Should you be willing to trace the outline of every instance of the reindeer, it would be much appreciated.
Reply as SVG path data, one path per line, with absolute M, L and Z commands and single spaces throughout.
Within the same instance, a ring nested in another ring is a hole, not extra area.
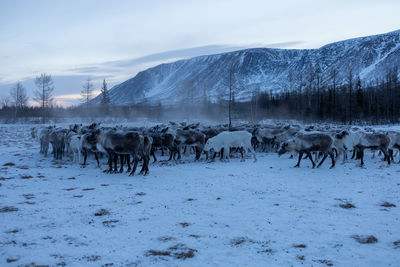
M 177 147 L 175 142 L 175 138 L 173 134 L 168 132 L 168 127 L 166 128 L 161 130 L 161 132 L 152 132 L 150 131 L 146 134 L 151 137 L 152 137 L 153 141 L 153 143 L 150 154 L 152 155 L 154 160 L 153 162 L 154 162 L 158 161 L 155 155 L 155 150 L 157 149 L 161 149 L 163 153 L 163 149 L 166 148 L 170 151 L 170 156 L 168 160 L 169 161 L 172 159 L 173 155 L 177 151 Z
M 53 149 L 53 153 L 54 159 L 59 160 L 61 160 L 64 152 L 65 143 L 64 141 L 66 133 L 67 130 L 59 128 L 56 128 L 49 133 L 49 140 L 52 145 Z
M 389 146 L 389 150 L 390 156 L 392 161 L 394 161 L 393 152 L 396 148 L 397 150 L 396 154 L 397 153 L 400 152 L 400 132 L 394 131 L 388 131 L 387 134 L 391 140 Z M 399 162 L 400 164 L 400 160 L 399 158 Z
M 60 128 L 56 128 L 50 132 L 49 138 L 50 142 L 52 145 L 53 149 L 53 153 L 54 159 L 56 159 L 61 160 L 64 154 L 65 148 L 65 137 L 68 131 L 68 130 Z
M 44 154 L 45 157 L 47 157 L 48 150 L 50 142 L 50 134 L 52 130 L 52 129 L 56 128 L 53 126 L 47 126 L 49 127 L 42 128 L 40 131 L 39 137 L 40 143 L 40 153 Z
M 94 153 L 95 158 L 97 163 L 97 167 L 100 167 L 100 162 L 98 157 L 98 153 L 99 151 L 97 145 L 97 137 L 95 133 L 96 132 L 92 130 L 87 132 L 80 137 L 80 150 L 82 153 L 84 157 L 84 161 L 82 165 L 82 167 L 86 167 L 87 157 L 89 153 L 90 152 Z
M 152 149 L 153 140 L 151 136 L 144 135 L 143 153 L 142 151 L 143 166 L 142 169 L 139 174 L 148 175 L 149 171 L 148 165 L 149 165 L 151 149 Z M 171 154 L 172 156 L 172 151 Z
M 178 159 L 178 161 L 181 157 L 181 152 L 180 154 L 181 149 L 183 146 L 188 147 L 194 147 L 195 149 L 196 155 L 195 159 L 198 160 L 200 157 L 204 147 L 205 141 L 206 136 L 201 132 L 197 130 L 189 130 L 177 129 L 176 131 L 175 142 L 177 147 Z
M 276 126 L 270 126 L 267 128 L 260 128 L 258 127 L 253 130 L 253 135 L 257 140 L 259 143 L 263 144 L 263 151 L 265 151 L 267 145 L 267 150 L 270 151 L 285 141 L 293 137 L 300 129 L 299 127 L 289 126 L 290 125 L 282 127 L 277 128 Z
M 31 135 L 33 139 L 40 142 L 40 134 L 43 129 L 43 127 L 42 127 L 38 126 L 40 127 L 35 127 L 31 128 Z
M 329 154 L 330 158 L 331 156 L 332 164 L 330 168 L 333 168 L 335 165 L 335 161 L 332 149 L 333 141 L 332 137 L 326 134 L 320 133 L 313 133 L 307 134 L 303 133 L 299 133 L 293 138 L 282 144 L 281 148 L 277 154 L 281 155 L 287 152 L 293 152 L 299 153 L 298 163 L 294 167 L 300 167 L 300 163 L 303 155 L 305 152 L 311 162 L 314 169 L 316 165 L 311 156 L 311 152 L 322 152 L 324 155 L 321 161 L 318 165 L 317 168 L 321 166 Z
M 72 132 L 71 132 L 66 136 L 65 140 L 67 149 L 67 153 L 71 156 L 72 156 L 72 161 L 75 162 L 79 165 L 81 161 L 82 148 L 81 143 L 81 136 Z
M 244 161 L 244 151 L 251 151 L 254 157 L 254 162 L 258 161 L 257 160 L 256 155 L 252 146 L 251 142 L 252 134 L 246 131 L 235 131 L 231 132 L 225 131 L 217 135 L 207 140 L 207 141 L 204 147 L 204 151 L 209 151 L 213 150 L 215 152 L 221 152 L 221 158 L 229 160 L 230 148 L 239 148 L 242 157 L 242 161 Z
M 389 166 L 390 164 L 390 157 L 388 149 L 391 142 L 391 139 L 386 134 L 378 133 L 366 134 L 368 133 L 362 133 L 359 141 L 354 147 L 356 151 L 359 155 L 361 163 L 361 168 L 364 164 L 364 150 L 367 149 L 379 149 L 384 154 L 384 158 L 388 163 Z
M 139 156 L 141 156 L 143 160 L 143 165 L 140 174 L 148 174 L 148 162 L 150 157 L 149 155 L 151 147 L 152 139 L 151 137 L 146 137 L 147 142 L 145 145 L 145 139 L 142 135 L 137 132 L 130 131 L 126 132 L 111 130 L 102 131 L 100 130 L 96 130 L 97 138 L 97 147 L 108 155 L 109 170 L 106 172 L 112 172 L 112 162 L 114 158 L 118 155 L 129 155 L 133 157 L 134 165 L 129 175 L 134 175 L 139 161 Z M 116 160 L 114 163 L 114 167 L 115 173 L 117 169 Z M 123 164 L 121 164 L 120 172 L 124 171 L 123 170 Z

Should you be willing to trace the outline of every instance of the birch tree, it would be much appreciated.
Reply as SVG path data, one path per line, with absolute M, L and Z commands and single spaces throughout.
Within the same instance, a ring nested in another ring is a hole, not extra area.
M 52 94 L 54 90 L 53 81 L 51 76 L 46 74 L 47 73 L 42 73 L 41 75 L 36 77 L 35 82 L 36 87 L 37 85 L 37 90 L 34 91 L 34 97 L 33 99 L 41 106 L 42 112 L 42 123 L 46 123 L 46 115 L 47 117 L 46 111 L 53 100 Z

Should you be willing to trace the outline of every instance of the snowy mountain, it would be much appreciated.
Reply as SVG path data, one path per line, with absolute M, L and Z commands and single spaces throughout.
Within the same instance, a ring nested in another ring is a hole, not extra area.
M 247 100 L 254 94 L 256 90 L 278 92 L 285 90 L 293 90 L 307 85 L 312 80 L 316 81 L 318 76 L 322 85 L 332 84 L 332 73 L 336 72 L 336 84 L 342 84 L 348 79 L 350 71 L 355 76 L 359 75 L 363 82 L 373 81 L 379 78 L 383 78 L 387 70 L 396 66 L 400 68 L 400 30 L 389 33 L 346 40 L 326 45 L 318 49 L 283 49 L 261 48 L 248 49 L 220 54 L 195 57 L 190 59 L 177 61 L 172 63 L 159 65 L 140 72 L 134 77 L 110 89 L 110 97 L 113 103 L 120 105 L 125 105 L 145 102 L 153 104 L 175 104 L 191 99 L 199 100 L 207 98 L 212 101 L 227 97 L 230 70 L 232 67 L 232 80 L 236 100 Z M 98 104 L 101 97 L 97 97 L 93 101 Z

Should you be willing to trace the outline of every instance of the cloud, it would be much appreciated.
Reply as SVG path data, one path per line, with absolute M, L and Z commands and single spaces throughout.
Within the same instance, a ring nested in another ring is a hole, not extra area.
M 90 77 L 96 89 L 100 88 L 103 79 L 107 79 L 108 84 L 110 89 L 114 85 L 122 82 L 136 75 L 138 72 L 157 65 L 163 63 L 205 55 L 216 54 L 257 47 L 281 48 L 292 47 L 304 43 L 301 41 L 292 41 L 290 42 L 283 42 L 267 44 L 254 44 L 243 46 L 221 45 L 210 45 L 171 50 L 151 54 L 137 58 L 104 62 L 96 64 L 88 64 L 63 70 L 64 75 L 56 75 L 52 76 L 55 88 L 54 97 L 58 104 L 65 106 L 75 105 L 81 103 L 80 99 L 81 97 L 80 93 L 83 83 Z M 28 94 L 31 97 L 36 89 L 33 77 L 29 77 L 22 80 L 22 84 L 27 88 Z M 10 88 L 16 83 L 12 82 L 0 84 L 0 95 L 8 95 Z M 101 90 L 96 90 L 95 95 L 99 94 Z
M 303 41 L 291 41 L 287 42 L 284 42 L 272 43 L 264 47 L 271 48 L 288 48 L 303 44 L 306 43 Z
M 168 61 L 172 59 L 182 59 L 195 57 L 205 55 L 216 54 L 228 52 L 250 48 L 258 47 L 281 48 L 285 48 L 304 43 L 303 41 L 293 41 L 289 42 L 284 42 L 274 43 L 262 45 L 258 44 L 254 44 L 243 46 L 217 45 L 210 45 L 187 48 L 167 51 L 151 54 L 133 59 L 125 60 L 114 61 L 103 63 L 111 66 L 122 67 L 127 67 L 145 63 L 164 61 Z
M 63 95 L 58 95 L 54 97 L 54 99 L 59 100 L 78 100 L 82 99 L 82 95 L 80 94 L 65 94 Z M 100 94 L 101 90 L 94 90 L 93 92 L 93 96 L 98 96 L 96 95 Z
M 285 48 L 305 43 L 302 41 L 291 41 L 289 42 L 283 42 L 267 44 L 251 44 L 244 46 L 220 45 L 208 45 L 202 46 L 171 50 L 150 54 L 140 57 L 129 59 L 118 60 L 105 62 L 93 65 L 88 65 L 67 69 L 66 71 L 79 75 L 88 74 L 95 75 L 99 75 L 103 73 L 107 73 L 109 78 L 111 78 L 113 74 L 120 74 L 129 73 L 132 75 L 132 68 L 138 72 L 139 71 L 147 69 L 148 67 L 177 60 L 190 58 L 199 56 L 223 53 L 235 51 L 244 49 L 257 47 L 272 48 Z
M 172 50 L 151 54 L 144 56 L 128 60 L 113 61 L 107 63 L 115 66 L 122 67 L 126 67 L 138 64 L 148 63 L 150 62 L 167 61 L 171 59 L 178 59 L 195 57 L 200 55 L 204 55 L 220 53 L 242 49 L 247 47 L 239 46 L 215 45 L 207 45 L 203 46 L 173 50 Z

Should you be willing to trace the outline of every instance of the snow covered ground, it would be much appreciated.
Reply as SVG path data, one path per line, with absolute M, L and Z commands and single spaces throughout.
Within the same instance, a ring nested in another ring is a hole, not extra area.
M 39 265 L 64 266 L 292 266 L 400 266 L 400 164 L 385 167 L 378 157 L 374 159 L 367 153 L 365 168 L 361 169 L 351 160 L 330 170 L 328 159 L 320 169 L 312 169 L 309 160 L 303 160 L 301 168 L 293 168 L 296 162 L 285 155 L 280 158 L 275 154 L 257 154 L 259 160 L 255 163 L 249 158 L 245 163 L 234 157 L 229 163 L 218 162 L 206 163 L 204 159 L 194 163 L 194 155 L 179 164 L 163 162 L 150 165 L 150 175 L 130 177 L 126 174 L 104 174 L 90 158 L 88 168 L 81 168 L 65 160 L 57 162 L 39 155 L 39 145 L 30 138 L 29 126 L 0 126 L 0 266 Z

